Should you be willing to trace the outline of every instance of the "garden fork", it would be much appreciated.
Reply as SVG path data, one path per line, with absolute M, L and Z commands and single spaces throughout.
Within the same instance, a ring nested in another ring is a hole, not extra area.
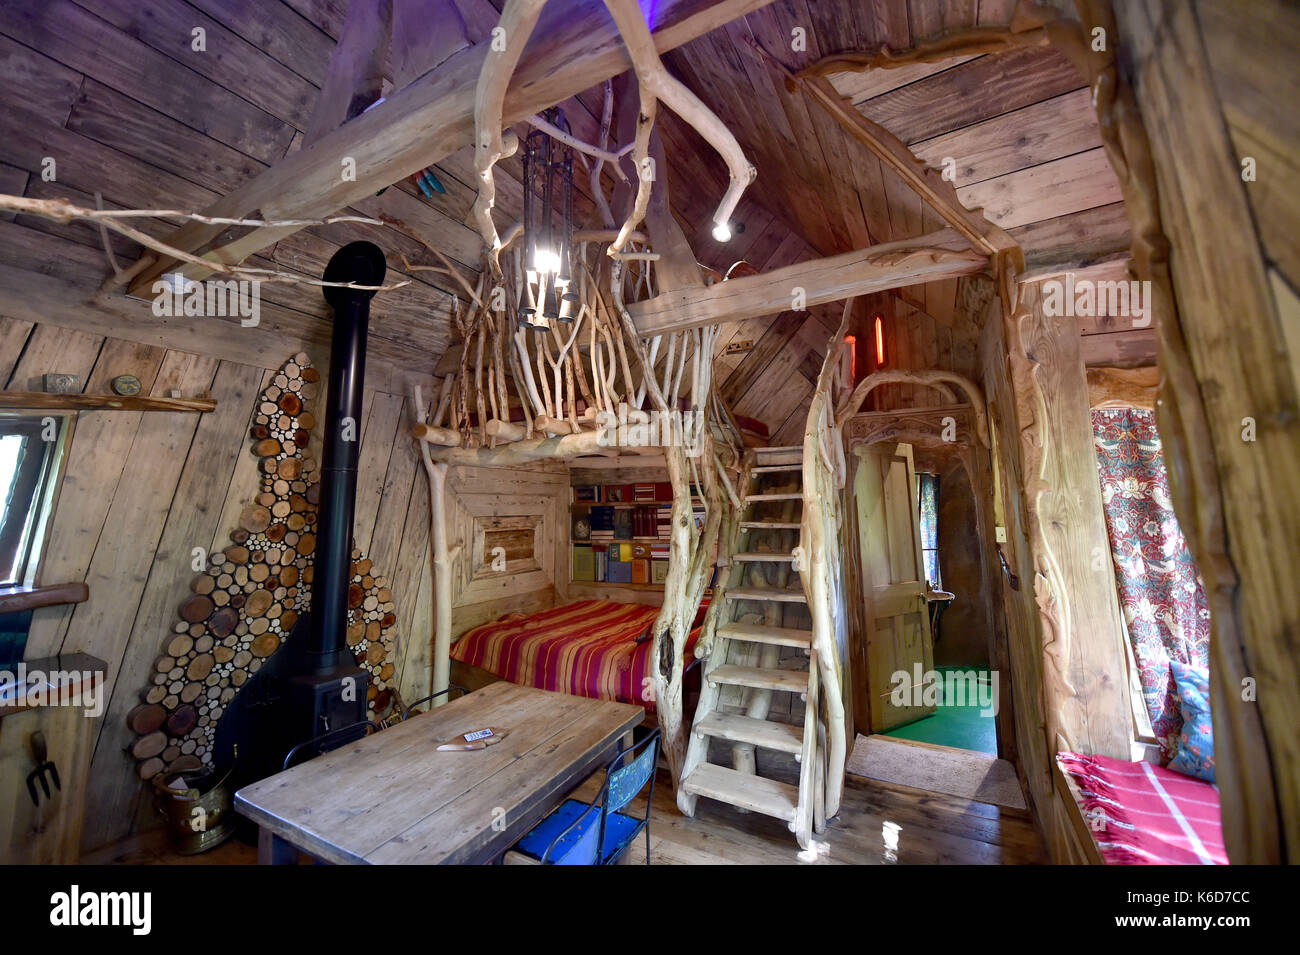
M 61 791 L 61 785 L 57 769 L 54 763 L 48 759 L 47 745 L 43 733 L 38 731 L 29 736 L 29 745 L 37 767 L 26 778 L 27 789 L 35 807 L 40 805 L 36 787 L 38 780 L 47 799 L 51 797 L 49 782 L 53 782 L 54 788 Z M 46 776 L 46 770 L 50 776 L 48 782 Z

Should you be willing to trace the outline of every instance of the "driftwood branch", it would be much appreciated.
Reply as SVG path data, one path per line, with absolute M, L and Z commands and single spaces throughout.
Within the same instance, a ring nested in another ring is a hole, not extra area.
M 637 165 L 639 185 L 631 214 L 625 222 L 619 239 L 610 245 L 609 254 L 621 253 L 628 232 L 637 227 L 644 217 L 652 183 L 643 164 L 649 153 L 649 138 L 657 108 L 657 101 L 661 101 L 701 134 L 721 155 L 728 166 L 730 183 L 712 218 L 716 225 L 727 225 L 744 191 L 755 177 L 756 171 L 746 158 L 737 140 L 716 115 L 687 87 L 668 72 L 661 61 L 650 31 L 636 0 L 604 0 L 632 59 L 640 96 L 640 112 L 634 150 Z
M 502 130 L 504 102 L 509 83 L 546 0 L 507 0 L 499 22 L 505 47 L 498 51 L 494 47 L 484 61 L 478 80 L 475 97 L 475 166 L 479 189 L 472 211 L 472 215 L 488 250 L 490 268 L 494 277 L 499 278 L 501 273 L 499 258 L 501 244 L 492 215 L 495 199 L 494 165 L 508 153 Z M 511 137 L 516 149 L 518 140 Z
M 215 273 L 264 282 L 293 283 L 323 287 L 343 287 L 374 291 L 390 291 L 410 284 L 409 280 L 382 286 L 368 286 L 351 283 L 328 282 L 278 270 L 224 264 L 184 252 L 117 220 L 136 217 L 179 217 L 207 223 L 274 227 L 285 226 L 324 225 L 342 221 L 360 221 L 381 225 L 377 220 L 356 216 L 339 217 L 323 220 L 295 220 L 275 221 L 220 219 L 174 210 L 100 210 L 81 207 L 63 199 L 37 199 L 0 194 L 0 209 L 38 216 L 64 223 L 77 219 L 97 222 L 101 227 L 118 233 L 157 253 L 202 266 Z M 117 273 L 113 278 L 120 280 L 129 273 Z

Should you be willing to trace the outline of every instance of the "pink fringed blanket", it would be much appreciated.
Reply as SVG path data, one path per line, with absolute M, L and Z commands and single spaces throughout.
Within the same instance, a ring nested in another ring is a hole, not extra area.
M 1059 766 L 1074 779 L 1084 799 L 1080 809 L 1107 864 L 1228 864 L 1221 828 L 1219 793 L 1213 785 L 1146 762 L 1131 762 L 1105 757 L 1064 752 L 1056 754 Z

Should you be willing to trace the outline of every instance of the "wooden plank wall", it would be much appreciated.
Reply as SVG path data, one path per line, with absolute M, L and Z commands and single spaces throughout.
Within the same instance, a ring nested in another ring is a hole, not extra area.
M 568 580 L 569 478 L 563 465 L 542 462 L 525 468 L 454 467 L 448 470 L 447 491 L 448 547 L 461 547 L 453 560 L 452 615 L 452 639 L 469 629 L 510 612 L 530 613 L 555 606 L 558 587 Z M 484 530 L 506 522 L 536 528 L 533 542 L 519 556 L 508 561 L 504 571 L 493 571 L 491 552 L 484 553 Z M 427 482 L 421 480 L 421 491 L 428 503 Z
M 1001 571 L 1001 603 L 998 621 L 1008 653 L 1014 700 L 1015 733 L 1018 753 L 1017 768 L 1045 834 L 1056 831 L 1059 811 L 1053 784 L 1052 747 L 1048 739 L 1043 695 L 1044 673 L 1043 636 L 1033 592 L 1033 563 L 1029 539 L 1030 527 L 1024 491 L 1026 475 L 1019 450 L 1019 411 L 1008 365 L 1005 329 L 999 301 L 991 301 L 980 342 L 981 383 L 989 411 L 989 422 L 1000 482 L 993 492 L 1000 497 L 1008 541 L 998 546 L 1010 570 Z M 1054 861 L 1063 861 L 1060 842 L 1048 839 Z
M 91 595 L 84 604 L 36 610 L 26 653 L 29 658 L 64 652 L 88 651 L 106 660 L 109 702 L 96 727 L 83 846 L 93 849 L 156 819 L 135 776 L 134 761 L 123 751 L 133 738 L 125 723 L 193 580 L 192 550 L 226 547 L 240 511 L 257 490 L 256 460 L 249 450 L 248 430 L 256 399 L 272 374 L 262 367 L 62 328 L 0 318 L 0 383 L 8 390 L 37 390 L 44 372 L 80 374 L 86 393 L 108 393 L 112 377 L 128 373 L 140 378 L 144 394 L 168 395 L 174 388 L 187 398 L 207 394 L 218 401 L 212 413 L 83 412 L 78 420 L 40 582 L 86 581 Z M 408 429 L 413 410 L 408 396 L 367 389 L 354 540 L 389 580 L 398 606 L 399 685 L 408 699 L 427 683 L 428 641 L 431 626 L 428 533 L 428 495 Z M 324 372 L 325 354 L 312 354 L 313 362 Z
M 1295 493 L 1300 474 L 1300 297 L 1300 262 L 1295 253 L 1297 147 L 1300 141 L 1294 49 L 1300 38 L 1300 14 L 1293 3 L 1270 0 L 1245 5 L 1218 1 L 1137 0 L 1115 5 L 1121 71 L 1132 84 L 1151 145 L 1177 310 L 1177 335 L 1161 327 L 1161 370 L 1190 370 L 1198 387 L 1162 396 L 1160 424 L 1181 524 L 1206 581 L 1212 616 L 1211 683 L 1218 777 L 1228 855 L 1233 862 L 1296 862 L 1300 857 L 1300 741 L 1296 702 L 1300 697 L 1299 589 L 1278 582 L 1300 564 L 1300 516 Z M 1256 178 L 1244 180 L 1242 159 L 1256 159 Z M 1247 417 L 1257 424 L 1251 441 L 1244 430 Z M 1245 693 L 1247 677 L 1257 682 L 1254 694 Z M 1202 419 L 1202 427 L 1179 427 Z

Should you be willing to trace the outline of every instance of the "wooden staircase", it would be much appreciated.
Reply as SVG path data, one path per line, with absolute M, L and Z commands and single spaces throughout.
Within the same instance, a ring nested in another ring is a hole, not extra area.
M 679 808 L 692 816 L 698 796 L 786 820 L 804 851 L 816 852 L 812 834 L 824 824 L 824 799 L 818 699 L 819 673 L 797 549 L 802 515 L 802 447 L 757 448 L 745 457 L 743 508 L 730 539 L 721 542 L 730 562 L 715 591 L 716 617 L 678 795 Z M 799 761 L 799 785 L 759 775 L 757 750 L 766 750 Z M 730 758 L 730 767 L 709 759 Z

